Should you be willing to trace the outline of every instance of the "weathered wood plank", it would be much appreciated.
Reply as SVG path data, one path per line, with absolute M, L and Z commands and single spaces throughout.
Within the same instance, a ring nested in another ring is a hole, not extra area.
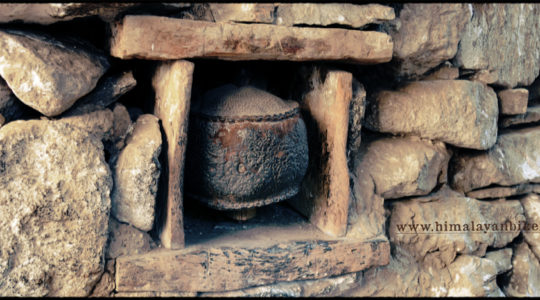
M 163 194 L 165 211 L 162 215 L 162 227 L 160 235 L 162 244 L 167 248 L 178 249 L 184 247 L 183 204 L 183 180 L 184 162 L 187 139 L 188 116 L 190 105 L 192 79 L 194 64 L 187 61 L 163 62 L 157 69 L 152 82 L 156 96 L 154 113 L 161 121 L 165 133 L 167 144 L 167 158 L 162 176 L 162 189 L 167 191 Z
M 267 248 L 225 247 L 191 250 L 159 250 L 141 255 L 118 257 L 116 265 L 116 287 L 118 292 L 162 291 L 190 292 L 197 291 L 221 291 L 238 289 L 284 281 L 315 279 L 360 271 L 372 266 L 385 265 L 389 263 L 390 250 L 388 242 L 383 240 L 363 241 L 299 241 L 278 244 Z
M 389 35 L 379 32 L 350 30 L 331 28 L 303 28 L 261 24 L 241 24 L 219 23 L 152 16 L 131 16 L 126 17 L 114 27 L 111 43 L 111 55 L 123 59 L 137 58 L 159 60 L 177 59 L 199 57 L 219 58 L 229 60 L 289 60 L 293 61 L 338 60 L 368 64 L 388 62 L 392 56 L 393 44 Z
M 350 195 L 349 176 L 346 154 L 346 149 L 349 113 L 349 104 L 352 98 L 352 74 L 344 71 L 328 71 L 325 78 L 321 83 L 321 70 L 316 68 L 312 72 L 309 85 L 314 88 L 305 95 L 301 107 L 306 110 L 310 117 L 306 121 L 310 137 L 310 160 L 307 172 L 300 191 L 300 197 L 291 199 L 290 203 L 298 210 L 309 218 L 312 223 L 325 233 L 335 236 L 342 236 L 346 233 Z

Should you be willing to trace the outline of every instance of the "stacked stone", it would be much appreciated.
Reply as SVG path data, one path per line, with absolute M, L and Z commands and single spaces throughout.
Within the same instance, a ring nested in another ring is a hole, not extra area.
M 317 269 L 310 281 L 296 273 L 292 281 L 257 287 L 257 278 L 238 278 L 234 291 L 217 292 L 218 287 L 231 285 L 213 281 L 214 274 L 192 274 L 212 283 L 202 296 L 540 296 L 540 231 L 464 231 L 436 234 L 399 231 L 399 224 L 467 224 L 540 223 L 540 78 L 540 4 L 405 4 L 392 7 L 375 4 L 217 4 L 144 4 L 68 3 L 64 4 L 0 4 L 0 23 L 35 23 L 44 27 L 7 26 L 0 30 L 0 270 L 0 296 L 192 296 L 198 294 L 197 285 L 187 284 L 188 290 L 153 290 L 149 292 L 131 292 L 137 275 L 118 268 L 119 257 L 145 261 L 137 256 L 159 246 L 175 249 L 184 248 L 182 180 L 194 63 L 185 59 L 258 60 L 279 60 L 300 62 L 306 85 L 299 100 L 304 114 L 311 117 L 311 129 L 320 140 L 309 151 L 315 151 L 299 197 L 290 203 L 324 233 L 341 239 L 389 241 L 393 249 L 370 261 L 386 261 L 386 266 L 368 263 L 367 270 L 345 274 L 324 273 L 338 268 Z M 153 112 L 139 114 L 129 101 L 137 82 L 128 66 L 136 60 L 158 61 L 150 84 L 155 92 Z M 96 17 L 111 28 L 110 48 L 99 48 L 80 37 L 60 35 L 49 28 Z M 320 60 L 349 64 L 346 71 L 320 64 Z M 376 82 L 366 70 L 374 71 L 389 82 Z M 191 280 L 168 274 L 167 280 Z M 150 231 L 159 236 L 159 241 L 152 239 Z

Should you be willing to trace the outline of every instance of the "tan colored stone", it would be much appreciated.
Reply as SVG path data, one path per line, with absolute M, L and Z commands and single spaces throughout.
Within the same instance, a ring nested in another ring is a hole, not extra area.
M 517 89 L 508 89 L 498 92 L 498 96 L 500 104 L 500 113 L 505 115 L 509 115 L 524 114 L 527 112 L 528 96 L 528 90 L 523 88 Z
M 415 135 L 434 140 L 440 140 L 461 147 L 481 150 L 490 148 L 495 143 L 497 136 L 497 127 L 498 107 L 496 94 L 491 88 L 481 83 L 462 80 L 435 80 L 431 81 L 422 81 L 410 83 L 397 91 L 381 91 L 367 109 L 365 126 L 372 130 L 396 134 Z
M 121 223 L 112 218 L 111 218 L 109 222 L 110 233 L 108 249 L 106 253 L 106 259 L 114 259 L 120 256 L 139 254 L 148 252 L 156 247 L 156 246 L 149 234 L 139 230 L 130 225 Z
M 114 116 L 113 112 L 109 109 L 104 109 L 102 110 L 98 110 L 87 113 L 77 114 L 78 115 L 69 116 L 58 119 L 59 123 L 60 122 L 66 123 L 86 131 L 102 140 L 110 140 L 113 135 L 113 130 Z
M 161 241 L 165 248 L 179 249 L 184 247 L 183 202 L 183 184 L 184 162 L 187 140 L 187 130 L 191 96 L 191 89 L 193 77 L 194 64 L 187 61 L 163 62 L 157 69 L 152 80 L 152 84 L 156 94 L 154 113 L 161 121 L 168 147 L 164 170 L 166 170 L 161 178 L 161 187 L 164 191 L 162 202 L 165 210 L 161 213 L 162 217 Z
M 158 291 L 154 292 L 119 292 L 115 294 L 114 293 L 114 297 L 129 298 L 129 297 L 140 298 L 145 297 L 143 298 L 165 297 L 178 297 L 182 298 L 186 297 L 193 298 L 198 296 L 198 292 L 161 292 Z
M 91 92 L 80 99 L 69 109 L 61 116 L 69 116 L 78 115 L 104 109 L 115 102 L 119 98 L 131 90 L 136 86 L 136 82 L 131 71 L 108 76 L 100 80 L 96 88 L 91 91 Z
M 423 78 L 422 80 L 454 80 L 459 78 L 459 68 L 454 67 L 450 65 L 443 65 L 443 66 L 436 70 L 432 73 Z
M 447 267 L 442 267 L 425 262 L 419 263 L 407 252 L 395 245 L 395 253 L 391 260 L 389 265 L 365 271 L 357 281 L 357 287 L 351 289 L 342 296 L 352 297 L 435 297 L 462 296 L 504 296 L 496 283 L 495 277 L 511 269 L 512 249 L 506 249 L 488 252 L 484 258 L 468 255 L 461 255 Z
M 272 3 L 208 3 L 215 22 L 234 22 L 257 23 L 266 23 L 270 24 L 274 23 L 274 11 L 275 5 Z
M 286 60 L 299 61 L 322 60 L 344 60 L 357 63 L 380 63 L 390 61 L 392 54 L 392 43 L 390 37 L 384 33 L 338 29 L 297 28 L 263 24 L 239 24 L 217 23 L 150 16 L 126 16 L 121 23 L 114 28 L 111 43 L 111 55 L 122 59 L 139 58 L 159 60 L 166 60 L 201 57 L 218 58 L 228 60 Z
M 309 218 L 311 222 L 324 232 L 333 236 L 342 236 L 346 234 L 350 193 L 346 149 L 349 118 L 349 105 L 352 98 L 352 74 L 344 71 L 329 71 L 322 83 L 320 74 L 323 70 L 315 68 L 311 73 L 310 84 L 311 90 L 304 97 L 302 101 L 302 109 L 309 113 L 311 119 L 306 121 L 306 125 L 309 131 L 320 138 L 311 141 L 309 147 L 313 150 L 310 154 L 310 160 L 307 173 L 302 184 L 299 198 L 292 198 L 291 204 Z
M 110 193 L 113 184 L 110 170 L 105 161 L 101 142 L 84 131 L 59 121 L 33 120 L 11 122 L 0 128 L 0 224 L 0 296 L 87 296 L 101 276 L 104 268 L 103 258 L 107 241 L 110 204 Z
M 540 121 L 540 106 L 535 106 L 533 107 L 528 107 L 526 112 L 525 114 L 506 117 L 504 117 L 500 120 L 499 125 L 500 127 L 505 128 L 510 127 L 516 125 L 527 124 L 532 123 L 536 123 Z
M 470 22 L 466 25 L 460 42 L 460 46 L 455 59 L 456 65 L 463 69 L 482 70 L 493 70 L 499 75 L 494 84 L 501 85 L 507 88 L 512 88 L 519 85 L 524 86 L 530 85 L 539 74 L 540 66 L 540 19 L 538 15 L 540 4 L 534 3 L 476 3 L 467 5 L 473 14 Z
M 393 203 L 388 231 L 391 242 L 402 247 L 410 252 L 417 261 L 430 260 L 444 266 L 453 261 L 457 254 L 470 254 L 483 256 L 488 247 L 502 248 L 520 234 L 518 224 L 525 220 L 520 202 L 516 200 L 508 201 L 503 200 L 487 202 L 465 197 L 447 188 L 431 195 Z M 503 225 L 508 221 L 514 224 Z M 496 228 L 492 227 L 492 223 L 498 226 Z M 487 229 L 485 224 L 490 225 Z
M 538 257 L 533 254 L 527 243 L 523 242 L 514 247 L 515 254 L 512 259 L 512 266 L 513 266 L 508 285 L 504 286 L 504 291 L 507 296 L 514 297 L 536 297 L 540 296 L 540 263 Z
M 458 49 L 458 45 L 464 28 L 471 16 L 466 4 L 459 3 L 455 4 L 443 3 L 405 3 L 396 20 L 392 22 L 395 25 L 389 30 L 395 45 L 393 52 L 394 59 L 398 64 L 397 70 L 400 75 L 411 76 L 420 75 L 425 73 L 430 69 L 435 67 L 446 60 L 452 59 L 455 55 Z
M 56 116 L 67 110 L 77 100 L 92 90 L 96 85 L 99 79 L 109 67 L 107 59 L 91 46 L 75 40 L 64 41 L 48 36 L 27 31 L 9 30 L 0 30 L 0 73 L 18 99 L 27 105 L 47 116 Z
M 540 183 L 540 154 L 538 151 L 540 139 L 540 126 L 506 132 L 499 135 L 496 144 L 486 152 L 474 153 L 463 153 L 455 154 L 451 162 L 453 166 L 453 172 L 449 177 L 451 185 L 455 190 L 465 192 L 495 184 L 509 186 L 529 182 Z
M 426 195 L 431 192 L 438 182 L 446 182 L 447 167 L 450 155 L 443 142 L 433 142 L 415 137 L 404 137 L 402 138 L 383 138 L 370 143 L 366 147 L 365 153 L 356 161 L 354 171 L 359 180 L 373 180 L 375 187 L 374 193 L 386 199 L 390 199 L 411 196 Z
M 487 188 L 471 191 L 466 193 L 466 196 L 471 198 L 478 199 L 494 199 L 526 194 L 532 192 L 534 189 L 539 187 L 540 185 L 526 184 L 520 184 L 520 185 L 509 187 L 495 187 Z
M 383 198 L 389 199 L 417 195 L 425 195 L 431 192 L 438 183 L 446 182 L 448 162 L 450 158 L 450 153 L 442 142 L 433 142 L 414 137 L 402 137 L 398 138 L 384 138 L 363 144 L 359 153 L 353 160 L 352 174 L 354 202 L 351 206 L 348 235 L 363 238 L 367 238 L 384 234 L 384 226 L 386 219 L 384 215 Z
M 504 294 L 496 283 L 496 276 L 511 269 L 512 249 L 507 248 L 503 250 L 488 252 L 484 258 L 468 255 L 460 255 L 453 263 L 449 265 L 448 270 L 452 279 L 446 296 L 451 297 L 478 297 L 482 296 L 493 297 L 503 297 Z
M 537 259 L 540 260 L 540 196 L 536 194 L 530 194 L 520 199 L 520 201 L 523 207 L 526 220 L 527 224 L 532 227 L 522 230 L 522 233 L 524 238 L 532 252 L 535 254 Z M 532 226 L 537 226 L 535 228 Z
M 162 140 L 160 131 L 159 120 L 156 116 L 149 114 L 144 114 L 139 117 L 134 125 L 133 131 L 127 139 L 125 148 L 120 153 L 114 164 L 114 188 L 111 195 L 112 203 L 111 214 L 121 221 L 126 222 L 143 231 L 148 231 L 152 229 L 155 217 L 155 205 L 161 166 L 158 159 L 161 149 Z
M 364 241 L 352 240 L 294 240 L 266 246 L 229 246 L 172 250 L 162 249 L 139 255 L 119 257 L 116 262 L 116 283 L 118 292 L 170 291 L 181 292 L 211 292 L 226 291 L 290 281 L 325 278 L 359 271 L 375 265 L 384 265 L 388 263 L 390 246 L 387 241 L 379 240 Z
M 279 3 L 277 7 L 275 24 L 280 25 L 288 26 L 299 25 L 308 25 L 323 26 L 339 24 L 355 28 L 359 28 L 372 23 L 378 24 L 395 18 L 394 8 L 378 4 L 373 4 L 361 5 L 346 3 Z
M 480 70 L 468 78 L 470 79 L 468 80 L 481 82 L 485 84 L 492 84 L 498 81 L 498 72 L 493 70 Z

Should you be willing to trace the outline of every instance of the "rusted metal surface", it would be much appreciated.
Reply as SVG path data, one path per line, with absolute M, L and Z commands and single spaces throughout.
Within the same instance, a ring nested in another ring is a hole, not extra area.
M 229 210 L 257 207 L 287 199 L 297 194 L 308 163 L 308 152 L 306 128 L 300 114 L 298 104 L 292 101 L 286 102 L 270 94 L 252 87 L 237 88 L 229 85 L 206 94 L 199 107 L 194 106 L 190 120 L 186 162 L 187 170 L 185 179 L 187 194 L 216 209 Z

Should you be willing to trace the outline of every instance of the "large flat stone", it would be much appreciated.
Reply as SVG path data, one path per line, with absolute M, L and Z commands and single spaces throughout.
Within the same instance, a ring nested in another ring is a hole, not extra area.
M 434 80 L 432 81 L 422 81 L 410 83 L 397 91 L 383 91 L 378 94 L 368 107 L 365 126 L 370 129 L 381 132 L 396 134 L 415 135 L 434 140 L 439 140 L 460 147 L 476 149 L 488 149 L 495 143 L 497 135 L 497 128 L 498 106 L 496 94 L 491 88 L 481 83 L 462 80 Z
M 455 190 L 465 192 L 495 184 L 509 186 L 529 182 L 540 183 L 540 154 L 538 151 L 540 140 L 540 127 L 537 126 L 524 129 L 516 130 L 500 134 L 495 145 L 486 152 L 474 153 L 462 153 L 454 155 L 451 163 L 453 166 L 453 171 L 449 178 L 452 186 Z
M 460 68 L 478 70 L 495 70 L 498 74 L 498 79 L 493 83 L 510 88 L 530 85 L 539 74 L 540 66 L 540 20 L 538 16 L 540 4 L 534 3 L 476 3 L 474 4 L 467 4 L 473 13 L 471 20 L 466 26 L 460 42 L 460 46 L 455 59 L 456 63 Z
M 366 64 L 388 62 L 391 58 L 393 45 L 389 36 L 381 32 L 359 31 L 340 29 L 299 28 L 262 24 L 238 24 L 218 23 L 151 16 L 126 16 L 113 30 L 113 36 L 111 42 L 111 55 L 123 59 L 138 58 L 158 60 L 166 60 L 201 57 L 216 58 L 228 60 L 282 60 L 301 61 L 324 60 L 340 60 Z
M 274 15 L 275 5 L 272 3 L 209 3 L 210 10 L 213 17 L 216 22 L 234 22 L 257 23 L 266 23 L 270 24 L 274 23 Z
M 359 28 L 368 24 L 376 24 L 395 19 L 394 8 L 378 4 L 373 4 L 361 5 L 346 3 L 279 3 L 277 6 L 275 23 L 278 25 L 290 26 L 295 25 L 307 25 L 324 26 L 337 24 L 355 28 Z
M 0 296 L 39 296 L 80 297 L 89 295 L 104 269 L 104 255 L 108 233 L 108 222 L 110 206 L 110 193 L 113 184 L 111 173 L 105 159 L 101 142 L 84 131 L 59 121 L 32 120 L 32 121 L 12 121 L 0 129 L 0 214 L 0 285 Z
M 99 79 L 110 66 L 106 58 L 90 46 L 74 40 L 66 41 L 61 41 L 50 36 L 25 31 L 9 30 L 0 30 L 0 73 L 18 99 L 27 105 L 47 116 L 56 116 L 68 109 L 77 100 L 92 90 L 96 85 Z

